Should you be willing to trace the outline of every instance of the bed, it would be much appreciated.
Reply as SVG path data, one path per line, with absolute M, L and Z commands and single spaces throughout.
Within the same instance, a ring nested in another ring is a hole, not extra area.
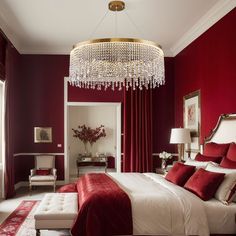
M 193 193 L 167 180 L 163 176 L 153 173 L 111 173 L 107 174 L 92 174 L 91 180 L 88 174 L 78 182 L 77 186 L 80 210 L 76 222 L 72 229 L 72 235 L 90 236 L 127 235 L 198 235 L 202 236 L 213 235 L 236 235 L 236 203 L 232 202 L 227 205 L 213 198 L 208 201 L 203 201 Z M 236 114 L 221 115 L 217 124 L 209 137 L 205 139 L 207 143 L 213 142 L 222 143 L 236 142 Z M 110 196 L 111 194 L 113 198 L 108 205 L 102 200 Z M 116 191 L 120 194 L 123 202 L 117 203 Z M 113 227 L 117 230 L 115 234 L 109 229 Z M 128 197 L 126 199 L 123 193 Z M 130 222 L 130 213 L 132 218 Z

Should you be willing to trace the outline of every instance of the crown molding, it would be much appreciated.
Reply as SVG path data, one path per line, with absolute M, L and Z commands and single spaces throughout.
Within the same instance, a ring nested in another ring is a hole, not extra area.
M 4 33 L 6 36 L 18 51 L 19 53 L 20 44 L 19 40 L 18 40 L 16 35 L 12 29 L 10 28 L 6 22 L 5 18 L 3 13 L 0 12 L 0 28 Z
M 236 0 L 221 0 L 213 6 L 204 16 L 200 18 L 200 20 L 188 31 L 170 48 L 170 52 L 171 51 L 173 56 L 175 56 L 202 34 L 233 9 L 236 7 Z

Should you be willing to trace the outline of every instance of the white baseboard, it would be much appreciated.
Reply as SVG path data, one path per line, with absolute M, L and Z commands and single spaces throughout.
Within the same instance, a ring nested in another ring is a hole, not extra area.
M 18 182 L 18 183 L 14 185 L 15 190 L 16 190 L 22 187 L 28 187 L 29 186 L 29 182 L 27 181 L 22 181 Z M 59 185 L 60 186 L 65 184 L 65 181 L 63 180 L 59 180 L 61 181 L 56 181 L 56 185 L 58 186 Z

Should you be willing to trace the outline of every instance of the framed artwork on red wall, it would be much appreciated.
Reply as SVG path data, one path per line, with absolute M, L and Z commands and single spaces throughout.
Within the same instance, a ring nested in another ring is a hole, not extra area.
M 37 143 L 52 143 L 52 128 L 50 127 L 34 127 L 34 142 Z
M 187 145 L 186 149 L 191 152 L 199 152 L 200 150 L 200 129 L 201 113 L 200 100 L 201 102 L 200 95 L 200 90 L 198 90 L 184 96 L 183 99 L 183 118 L 184 128 L 186 128 L 190 129 L 191 139 L 191 143 Z

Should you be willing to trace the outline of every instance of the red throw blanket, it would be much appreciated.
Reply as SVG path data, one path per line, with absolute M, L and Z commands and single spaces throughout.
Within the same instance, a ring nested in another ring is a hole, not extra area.
M 79 210 L 77 218 L 72 228 L 71 232 L 73 236 L 100 236 L 123 235 L 132 235 L 133 229 L 132 218 L 131 203 L 129 198 L 127 194 L 109 177 L 105 174 L 87 174 L 80 178 L 77 183 L 77 187 L 79 199 Z

